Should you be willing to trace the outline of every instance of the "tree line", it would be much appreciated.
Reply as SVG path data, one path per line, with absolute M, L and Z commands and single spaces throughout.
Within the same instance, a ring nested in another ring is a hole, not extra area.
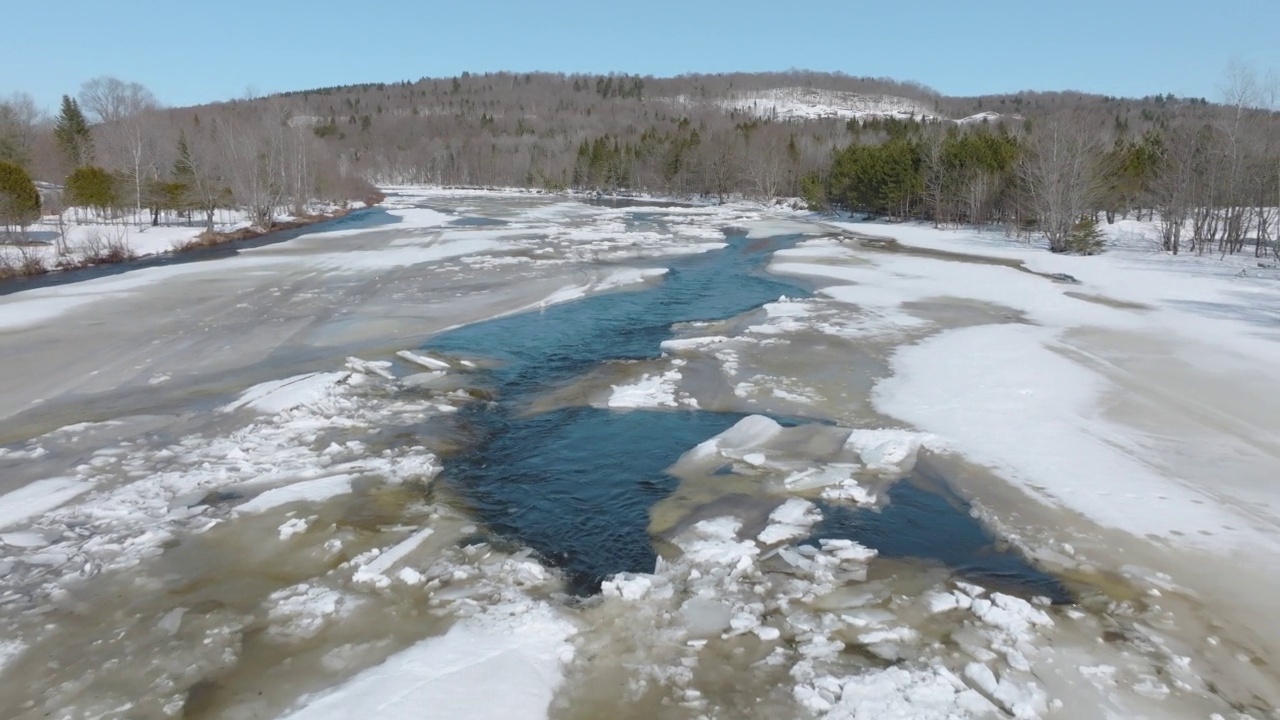
M 849 124 L 853 142 L 833 155 L 831 165 L 801 178 L 801 193 L 811 205 L 944 224 L 1002 225 L 1017 233 L 1042 233 L 1054 251 L 1095 252 L 1100 249 L 1099 217 L 1113 223 L 1119 215 L 1156 220 L 1164 251 L 1229 254 L 1250 250 L 1257 257 L 1280 254 L 1280 114 L 1274 111 L 1280 90 L 1262 85 L 1251 72 L 1237 68 L 1228 73 L 1223 106 L 1191 102 L 1177 114 L 1134 132 L 1127 123 L 1076 110 L 1010 123 L 958 125 L 927 121 L 889 119 Z
M 367 198 L 376 192 L 370 183 L 344 167 L 339 152 L 314 135 L 310 127 L 293 122 L 293 108 L 280 98 L 226 103 L 204 111 L 165 109 L 148 89 L 139 84 L 105 76 L 86 82 L 76 96 L 64 95 L 55 117 L 43 117 L 29 96 L 19 93 L 0 101 L 0 225 L 15 228 L 30 223 L 42 212 L 60 214 L 67 208 L 88 209 L 100 219 L 128 215 L 152 222 L 199 221 L 211 232 L 218 210 L 243 210 L 258 229 L 269 230 L 275 218 L 283 213 L 303 214 L 311 201 L 343 202 Z M 42 184 L 33 204 L 30 187 L 38 181 Z
M 76 205 L 149 211 L 153 221 L 194 215 L 210 225 L 217 208 L 240 207 L 264 225 L 278 209 L 300 206 L 309 198 L 349 199 L 370 191 L 367 182 L 623 191 L 768 199 L 801 196 L 816 206 L 951 224 L 997 224 L 1019 233 L 1044 233 L 1054 250 L 1091 251 L 1099 238 L 1091 219 L 1138 214 L 1159 220 L 1168 251 L 1274 252 L 1280 219 L 1280 149 L 1274 85 L 1237 66 L 1228 72 L 1221 103 L 1163 95 L 1125 99 L 1071 92 L 949 98 L 919 84 L 810 72 L 692 75 L 671 78 L 545 73 L 492 73 L 324 88 L 176 109 L 162 108 L 144 87 L 108 78 L 87 82 L 77 97 L 66 97 L 56 118 L 44 119 L 23 95 L 0 103 L 0 159 L 67 190 Z M 814 92 L 854 94 L 874 106 L 878 97 L 897 110 L 888 117 L 786 117 L 767 98 L 811 96 Z

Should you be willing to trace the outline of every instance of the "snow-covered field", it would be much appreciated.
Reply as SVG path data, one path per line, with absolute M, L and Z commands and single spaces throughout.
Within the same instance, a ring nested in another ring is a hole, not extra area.
M 64 212 L 60 221 L 57 216 L 47 215 L 26 229 L 21 236 L 0 244 L 0 267 L 19 267 L 29 261 L 37 261 L 49 271 L 64 266 L 75 267 L 107 254 L 117 247 L 128 257 L 141 257 L 170 252 L 196 239 L 205 229 L 202 215 L 193 217 L 188 223 L 165 217 L 166 223 L 152 226 L 149 212 L 132 213 L 106 218 L 87 208 L 72 208 Z M 244 211 L 220 210 L 215 213 L 214 232 L 225 233 L 250 227 L 251 223 Z M 336 212 L 339 207 L 328 203 L 316 203 L 307 208 L 308 214 L 316 215 Z M 276 218 L 280 222 L 294 220 L 290 215 Z
M 352 224 L 213 261 L 174 265 L 0 297 L 0 706 L 7 717 L 411 718 L 642 718 L 1265 718 L 1280 705 L 1280 631 L 1273 612 L 1280 595 L 1280 292 L 1275 272 L 1238 258 L 1167 257 L 1155 248 L 1150 224 L 1126 221 L 1107 227 L 1113 250 L 1095 258 L 1057 257 L 990 232 L 842 221 L 745 203 L 711 207 L 607 207 L 554 197 L 393 187 L 385 209 Z M 451 416 L 485 398 L 475 379 L 486 361 L 422 351 L 423 340 L 448 327 L 667 281 L 679 257 L 725 247 L 724 227 L 745 228 L 751 238 L 800 233 L 808 238 L 770 258 L 768 272 L 812 284 L 812 297 L 782 297 L 739 317 L 679 324 L 657 358 L 603 368 L 554 397 L 616 411 L 734 411 L 746 416 L 730 429 L 691 447 L 669 471 L 680 486 L 651 511 L 661 557 L 651 572 L 617 574 L 591 599 L 566 598 L 563 578 L 526 549 L 489 540 L 440 477 L 443 458 L 460 440 L 439 430 Z M 1064 605 L 919 559 L 884 556 L 849 539 L 805 542 L 831 508 L 883 508 L 893 481 L 927 467 L 939 472 L 990 529 L 1070 587 L 1075 601 Z M 785 428 L 764 414 L 822 420 Z

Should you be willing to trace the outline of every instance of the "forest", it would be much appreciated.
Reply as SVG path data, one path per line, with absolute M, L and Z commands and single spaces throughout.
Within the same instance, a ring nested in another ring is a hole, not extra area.
M 197 220 L 211 227 L 216 210 L 235 207 L 267 230 L 277 214 L 301 210 L 310 201 L 352 202 L 376 198 L 376 185 L 414 183 L 755 199 L 803 198 L 811 207 L 944 224 L 994 225 L 1014 234 L 1043 234 L 1053 251 L 1098 252 L 1098 223 L 1136 214 L 1158 222 L 1168 252 L 1276 254 L 1280 221 L 1280 93 L 1248 67 L 1231 66 L 1216 101 L 1160 95 L 1125 99 L 1071 92 L 1032 92 L 969 98 L 947 97 L 917 83 L 806 71 L 654 77 L 494 73 L 315 89 L 180 108 L 166 108 L 142 84 L 101 77 L 64 96 L 56 113 L 44 113 L 22 92 L 0 100 L 0 224 L 15 234 L 39 216 L 87 206 L 100 215 L 131 213 L 155 223 Z

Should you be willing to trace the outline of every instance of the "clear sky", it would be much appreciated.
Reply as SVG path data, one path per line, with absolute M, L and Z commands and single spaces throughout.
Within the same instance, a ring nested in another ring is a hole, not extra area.
M 1280 0 L 1265 0 L 809 0 L 798 2 L 663 0 L 616 2 L 609 0 L 434 0 L 367 2 L 272 0 L 62 0 L 55 2 L 7 1 L 0 39 L 0 95 L 23 89 L 52 111 L 62 93 L 74 94 L 83 80 L 107 74 L 146 85 L 167 105 L 184 105 L 241 96 L 249 87 L 260 93 L 360 82 L 391 81 L 497 70 L 631 73 L 661 75 L 698 72 L 808 69 L 915 80 L 956 96 L 1032 89 L 1076 89 L 1114 95 L 1174 94 L 1217 99 L 1224 68 L 1234 58 L 1259 70 L 1280 69 Z

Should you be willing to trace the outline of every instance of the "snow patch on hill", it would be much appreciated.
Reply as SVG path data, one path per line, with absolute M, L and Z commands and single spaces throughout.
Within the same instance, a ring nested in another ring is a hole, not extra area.
M 1020 121 L 1024 118 L 1019 115 L 1006 115 L 993 111 L 985 111 L 954 121 L 958 124 L 963 125 L 975 124 L 985 122 L 996 123 L 1006 119 L 1014 121 Z
M 855 119 L 886 117 L 926 119 L 944 119 L 937 116 L 922 103 L 902 97 L 887 95 L 873 95 L 799 87 L 789 87 L 739 93 L 709 102 L 728 110 L 736 110 L 760 117 L 781 120 L 807 120 L 828 118 Z M 683 96 L 671 99 L 678 104 L 696 104 L 702 101 Z

